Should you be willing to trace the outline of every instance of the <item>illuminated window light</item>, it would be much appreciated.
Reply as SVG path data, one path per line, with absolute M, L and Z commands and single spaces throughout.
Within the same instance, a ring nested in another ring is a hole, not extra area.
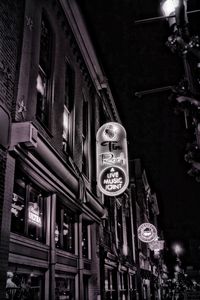
M 167 17 L 175 13 L 175 9 L 179 6 L 179 0 L 167 0 L 163 2 L 161 6 L 162 8 L 162 10 L 165 16 Z

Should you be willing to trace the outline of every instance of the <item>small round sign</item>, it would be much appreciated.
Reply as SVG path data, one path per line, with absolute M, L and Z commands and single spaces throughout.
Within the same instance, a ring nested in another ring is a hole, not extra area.
M 141 224 L 138 228 L 138 237 L 142 242 L 149 243 L 153 241 L 157 238 L 157 230 L 155 226 L 153 224 L 149 223 L 145 223 Z
M 101 172 L 100 177 L 100 183 L 101 191 L 106 193 L 108 195 L 110 194 L 111 196 L 115 195 L 119 195 L 120 191 L 122 193 L 126 188 L 126 177 L 125 173 L 122 168 L 116 167 L 108 167 Z

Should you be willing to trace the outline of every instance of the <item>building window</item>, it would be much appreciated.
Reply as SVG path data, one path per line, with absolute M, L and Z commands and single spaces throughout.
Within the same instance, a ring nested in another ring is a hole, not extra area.
M 82 150 L 82 171 L 86 176 L 87 177 L 89 176 L 88 159 L 88 102 L 84 96 L 83 97 L 83 108 L 82 112 L 83 116 L 82 119 Z
M 82 255 L 84 258 L 88 258 L 89 260 L 90 256 L 90 227 L 87 222 L 83 220 L 82 225 Z
M 104 242 L 107 247 L 111 248 L 112 243 L 114 240 L 113 234 L 114 230 L 114 212 L 112 204 L 112 200 L 110 197 L 106 196 L 104 196 L 104 205 L 107 210 L 108 214 L 106 218 L 103 221 L 103 225 Z
M 130 275 L 129 279 L 130 293 L 130 298 L 132 299 L 133 298 L 134 300 L 133 296 L 134 298 L 134 294 L 136 290 L 136 288 L 135 284 L 136 280 L 135 275 Z
M 130 258 L 132 262 L 133 256 L 133 247 L 132 234 L 130 234 L 131 230 L 132 230 L 131 217 L 130 211 L 130 207 L 128 199 L 126 199 L 124 210 L 125 219 L 126 223 L 126 237 L 128 248 L 128 258 Z
M 117 237 L 117 242 L 118 248 L 122 247 L 123 245 L 123 231 L 122 214 L 122 205 L 120 201 L 118 200 L 117 199 L 116 206 L 116 211 L 117 215 L 116 217 Z
M 127 298 L 128 285 L 127 278 L 127 273 L 120 273 L 122 272 L 119 273 L 120 279 L 120 284 L 119 288 L 120 292 L 120 300 L 126 300 Z
M 71 117 L 71 113 L 74 105 L 74 101 L 75 81 L 75 75 L 74 71 L 68 62 L 66 60 L 65 67 L 65 83 L 64 102 L 63 122 L 63 151 L 65 152 L 69 152 L 70 150 L 70 131 L 72 130 L 71 126 L 72 122 Z
M 45 213 L 44 202 L 44 192 L 34 184 L 20 171 L 16 171 L 15 178 L 13 194 L 11 213 L 12 213 L 11 226 L 11 231 L 20 234 L 25 235 L 32 239 L 43 242 L 44 240 L 45 223 L 44 217 L 45 219 L 44 211 Z
M 26 300 L 35 299 L 40 300 L 44 299 L 44 276 L 36 273 L 32 271 L 33 272 L 26 272 L 28 273 L 18 271 L 14 271 L 14 272 L 9 270 L 7 273 L 6 292 L 6 299 L 12 300 L 16 299 L 22 299 Z
M 55 300 L 65 299 L 74 300 L 75 298 L 75 277 L 72 275 L 60 274 L 56 274 L 55 280 L 56 282 L 55 296 Z
M 68 252 L 73 253 L 75 252 L 75 216 L 72 211 L 71 211 L 67 208 L 57 203 L 56 210 L 56 220 L 55 239 L 56 247 L 64 250 Z
M 105 299 L 108 300 L 113 299 L 117 299 L 117 270 L 115 270 L 105 269 Z
M 37 103 L 36 114 L 38 119 L 48 128 L 50 124 L 49 120 L 50 114 L 51 92 L 52 60 L 53 33 L 49 22 L 45 14 L 43 12 L 42 17 L 41 25 L 40 48 L 39 65 L 36 85 L 37 93 Z

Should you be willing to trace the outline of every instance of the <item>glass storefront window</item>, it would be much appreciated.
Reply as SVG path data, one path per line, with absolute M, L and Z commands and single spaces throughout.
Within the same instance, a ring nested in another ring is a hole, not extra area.
M 15 178 L 13 194 L 11 211 L 12 215 L 11 224 L 11 231 L 20 234 L 27 236 L 32 239 L 39 241 L 44 241 L 44 226 L 44 210 L 45 212 L 44 205 L 44 192 L 39 189 L 36 185 L 31 182 L 27 176 L 22 172 L 17 170 L 15 174 Z
M 113 299 L 113 300 L 117 299 L 117 271 L 113 269 L 114 270 L 106 269 L 105 270 L 105 299 L 108 300 Z
M 64 250 L 68 252 L 73 253 L 75 252 L 75 232 L 74 227 L 75 221 L 75 217 L 72 211 L 71 211 L 67 208 L 57 203 L 56 212 L 56 222 L 55 235 L 55 239 L 56 247 Z
M 12 201 L 11 213 L 12 213 L 11 231 L 21 233 L 19 234 L 24 234 L 25 220 L 25 216 L 26 190 L 25 178 L 24 178 L 22 174 L 21 176 L 17 176 L 15 179 L 13 196 Z
M 82 227 L 82 254 L 84 258 L 89 258 L 89 231 L 88 233 L 89 227 L 88 227 L 89 225 L 84 221 L 83 220 Z
M 43 300 L 44 298 L 44 289 L 43 291 L 44 283 L 44 278 L 42 275 L 38 275 L 33 273 L 24 273 L 8 271 L 7 273 L 6 294 L 6 299 L 9 300 Z
M 64 275 L 63 273 L 63 276 L 59 274 L 59 275 L 56 276 L 56 285 L 55 296 L 55 300 L 74 300 L 75 298 L 75 277 L 72 275 Z
M 36 240 L 42 240 L 43 230 L 43 212 L 44 200 L 42 196 L 39 191 L 32 187 L 30 187 L 29 192 L 28 214 L 28 236 Z
M 127 274 L 125 273 L 120 273 L 120 288 L 119 286 L 120 290 L 120 300 L 126 300 L 127 298 L 128 285 L 127 280 Z

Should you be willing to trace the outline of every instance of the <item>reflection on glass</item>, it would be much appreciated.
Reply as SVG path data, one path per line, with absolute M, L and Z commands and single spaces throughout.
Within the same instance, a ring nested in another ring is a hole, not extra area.
M 23 235 L 25 235 L 35 240 L 40 241 L 44 241 L 44 198 L 42 195 L 41 190 L 32 183 L 29 180 L 22 172 L 17 170 L 15 176 L 14 188 L 13 193 L 11 212 L 12 213 L 11 224 L 11 231 Z
M 60 277 L 56 277 L 56 282 L 55 299 L 58 300 L 74 300 L 75 298 L 75 278 L 72 276 L 68 276 L 64 277 L 58 276 Z
M 55 239 L 56 247 L 64 250 L 71 253 L 74 253 L 75 249 L 75 231 L 74 229 L 75 217 L 72 211 L 71 211 L 67 208 L 57 203 L 56 214 L 56 222 L 55 235 Z
M 8 271 L 7 273 L 6 294 L 6 299 L 11 300 L 42 300 L 44 299 L 43 290 L 44 282 L 43 277 L 42 275 L 38 275 L 31 273 L 21 273 Z
M 106 300 L 108 300 L 113 299 L 113 300 L 117 299 L 117 272 L 114 268 L 113 270 L 106 269 L 105 272 L 105 290 Z
M 82 254 L 84 258 L 88 258 L 89 257 L 89 253 L 88 242 L 89 242 L 88 235 L 88 225 L 87 223 L 83 221 L 82 226 Z

